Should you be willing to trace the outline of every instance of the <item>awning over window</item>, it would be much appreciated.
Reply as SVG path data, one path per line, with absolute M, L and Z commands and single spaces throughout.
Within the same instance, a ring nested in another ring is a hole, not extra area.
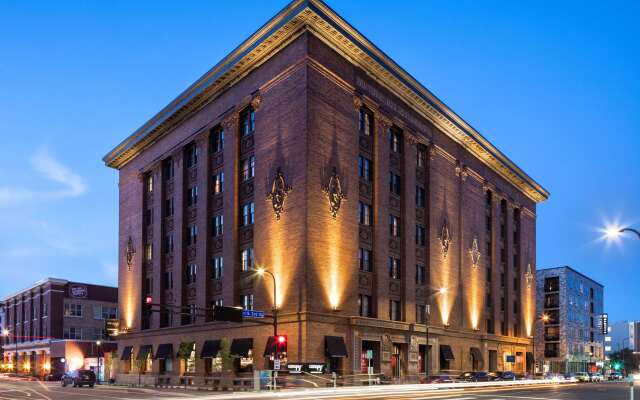
M 483 356 L 479 348 L 475 347 L 471 347 L 470 350 L 472 356 L 475 360 L 479 362 L 483 362 Z
M 348 355 L 345 343 L 344 338 L 339 336 L 325 336 L 325 347 L 326 355 L 330 357 L 348 357 Z
M 204 343 L 200 357 L 201 359 L 208 358 L 216 358 L 221 347 L 221 341 L 219 340 L 209 340 Z
M 158 347 L 155 358 L 158 359 L 168 359 L 173 358 L 173 345 L 169 343 L 170 344 L 160 344 Z
M 137 357 L 137 360 L 147 360 L 150 354 L 152 354 L 152 346 L 150 345 L 144 345 L 140 347 Z
M 450 346 L 441 344 L 440 347 L 440 357 L 444 360 L 450 361 L 455 359 L 453 352 Z
M 122 353 L 121 360 L 130 360 L 131 358 L 133 347 L 134 346 L 125 346 Z
M 249 357 L 249 350 L 252 350 L 253 346 L 253 338 L 242 338 L 240 339 L 233 339 L 230 350 L 231 354 L 235 356 L 245 357 Z

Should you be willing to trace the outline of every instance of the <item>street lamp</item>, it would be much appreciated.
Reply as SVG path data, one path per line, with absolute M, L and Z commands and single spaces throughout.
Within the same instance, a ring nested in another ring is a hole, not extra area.
M 97 380 L 97 384 L 100 384 L 101 364 L 101 344 L 102 344 L 101 340 L 97 340 L 96 343 L 97 348 L 98 352 L 98 369 Z
M 621 236 L 624 232 L 630 232 L 635 233 L 638 237 L 640 240 L 640 231 L 630 227 L 608 227 L 605 231 L 605 237 L 611 240 L 616 239 Z
M 545 313 L 541 315 L 539 319 L 537 319 L 538 322 L 542 321 L 543 325 L 543 338 L 544 336 L 544 324 L 548 323 L 550 319 L 549 315 Z M 535 333 L 535 329 L 534 328 L 533 344 L 534 364 L 534 374 L 535 372 L 535 363 L 536 365 L 535 359 L 536 355 L 536 351 L 535 347 L 536 343 Z M 542 359 L 542 369 L 544 372 L 544 348 L 543 346 Z
M 14 335 L 15 351 L 15 353 L 14 367 L 16 375 L 18 372 L 18 346 L 17 337 L 18 336 Z M 6 339 L 10 336 L 10 332 L 9 330 L 5 328 L 2 332 L 2 337 L 3 335 Z
M 273 335 L 274 357 L 274 369 L 275 371 L 275 366 L 278 355 L 278 344 L 276 341 L 278 337 L 277 316 L 278 312 L 277 301 L 277 286 L 276 279 L 273 273 L 269 271 L 262 267 L 255 268 L 255 273 L 260 276 L 268 275 L 272 278 L 273 282 L 274 293 L 273 298 L 273 319 L 274 331 Z
M 425 340 L 426 338 L 425 347 L 425 354 L 424 358 L 425 366 L 425 379 L 428 379 L 429 373 L 429 328 L 430 306 L 430 301 L 433 296 L 440 294 L 447 294 L 447 287 L 442 287 L 436 290 L 432 290 L 427 300 L 427 304 L 425 304 Z

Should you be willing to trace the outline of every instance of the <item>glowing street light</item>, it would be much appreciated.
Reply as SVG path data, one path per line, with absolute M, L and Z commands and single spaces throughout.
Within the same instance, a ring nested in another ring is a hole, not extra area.
M 448 289 L 445 287 L 440 287 L 439 289 L 433 290 L 428 298 L 427 303 L 425 306 L 425 355 L 424 359 L 425 365 L 425 378 L 429 378 L 429 342 L 428 344 L 429 338 L 429 328 L 430 306 L 430 302 L 431 298 L 437 295 L 443 295 L 447 293 Z
M 624 232 L 630 232 L 635 233 L 638 237 L 640 240 L 640 231 L 630 227 L 624 227 L 610 226 L 612 227 L 607 227 L 604 231 L 605 237 L 610 240 L 619 239 L 617 238 L 621 237 Z
M 255 273 L 260 276 L 268 275 L 272 278 L 273 282 L 273 289 L 274 293 L 273 300 L 273 318 L 274 332 L 273 336 L 274 344 L 273 342 L 274 350 L 274 370 L 278 358 L 278 354 L 277 343 L 274 342 L 278 339 L 278 323 L 277 316 L 278 312 L 277 301 L 277 284 L 276 279 L 273 273 L 269 271 L 262 267 L 256 267 L 254 270 Z

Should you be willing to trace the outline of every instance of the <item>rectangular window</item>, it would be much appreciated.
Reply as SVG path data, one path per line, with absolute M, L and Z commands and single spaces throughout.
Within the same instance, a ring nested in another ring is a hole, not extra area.
M 219 307 L 223 306 L 223 299 L 221 298 L 217 298 L 219 299 L 215 299 L 213 303 L 214 306 L 219 306 Z
M 82 317 L 83 315 L 83 308 L 82 304 L 66 303 L 64 305 L 64 316 L 67 317 Z
M 401 180 L 400 176 L 392 172 L 390 172 L 389 177 L 389 188 L 390 192 L 395 193 L 393 194 L 400 195 L 401 193 Z
M 192 225 L 187 228 L 187 245 L 195 245 L 197 242 L 197 227 L 196 225 Z
M 153 224 L 153 209 L 151 208 L 145 210 L 145 216 L 146 226 L 149 226 Z
M 358 160 L 358 167 L 359 177 L 364 180 L 368 182 L 372 181 L 372 176 L 371 161 L 367 158 L 359 155 Z
M 421 246 L 425 246 L 426 242 L 426 231 L 425 227 L 420 225 L 416 225 L 416 229 L 415 236 L 416 245 Z
M 171 198 L 165 199 L 165 206 L 164 213 L 165 217 L 169 217 L 174 215 L 174 199 L 172 196 Z
M 426 318 L 427 309 L 425 304 L 416 304 L 416 322 L 420 324 L 424 324 L 426 321 L 427 316 Z
M 486 323 L 487 325 L 487 333 L 491 334 L 495 334 L 495 328 L 494 321 L 491 319 L 487 319 Z
M 370 136 L 373 129 L 373 118 L 370 112 L 363 108 L 361 108 L 359 114 L 359 130 L 362 134 L 366 136 Z
M 402 145 L 401 137 L 401 133 L 394 129 L 390 129 L 389 132 L 389 142 L 390 150 L 395 153 L 401 153 L 401 143 Z
M 544 291 L 547 292 L 554 292 L 559 291 L 559 277 L 549 277 L 544 279 Z
M 174 248 L 174 244 L 173 235 L 171 234 L 169 234 L 165 236 L 165 241 L 164 245 L 165 254 L 169 254 L 173 252 Z
M 248 247 L 248 248 L 243 249 L 241 253 L 241 265 L 242 271 L 249 271 L 253 269 L 254 265 L 254 252 L 252 247 Z
M 400 301 L 394 300 L 390 300 L 389 305 L 389 319 L 395 321 L 401 321 L 401 308 Z
M 255 169 L 255 155 L 254 157 L 253 155 L 241 161 L 242 169 L 242 182 L 247 181 L 253 178 L 254 177 Z
M 195 264 L 189 263 L 191 264 L 187 264 L 186 273 L 186 284 L 195 284 L 197 279 L 197 265 Z
M 145 247 L 145 260 L 147 261 L 151 261 L 153 256 L 153 244 L 151 243 L 147 243 Z
M 42 317 L 48 317 L 48 304 L 44 303 L 42 305 Z
M 359 248 L 359 266 L 360 270 L 366 272 L 371 272 L 372 270 L 371 259 L 371 250 L 363 248 Z
M 173 289 L 173 275 L 171 271 L 166 271 L 163 275 L 163 282 L 162 282 L 164 289 Z
M 422 285 L 426 284 L 426 268 L 424 265 L 418 264 L 416 266 L 416 284 Z
M 425 146 L 421 145 L 420 144 L 417 148 L 417 155 L 416 164 L 418 168 L 424 168 L 426 164 L 426 150 Z
M 213 181 L 213 190 L 214 194 L 218 194 L 223 192 L 224 190 L 224 172 L 220 172 L 217 174 L 213 175 L 212 179 Z
M 116 319 L 117 317 L 117 308 L 115 307 L 102 306 L 102 319 Z
M 241 300 L 242 306 L 244 310 L 253 310 L 254 304 L 254 299 L 253 294 L 246 294 L 248 295 L 243 295 L 241 296 Z
M 370 205 L 363 202 L 359 202 L 359 223 L 366 226 L 370 226 L 371 224 L 371 207 Z
M 389 232 L 390 236 L 395 237 L 400 237 L 400 224 L 399 217 L 390 214 L 389 219 Z
M 163 173 L 163 177 L 164 181 L 173 179 L 174 175 L 174 167 L 173 160 L 170 158 L 167 159 L 162 162 Z
M 146 189 L 147 193 L 152 193 L 154 188 L 154 181 L 153 176 L 151 173 L 147 175 L 146 180 Z
M 82 340 L 82 328 L 72 327 L 66 327 L 68 328 L 64 328 L 63 337 L 64 339 L 77 340 Z
M 198 198 L 198 186 L 194 186 L 189 189 L 187 196 L 187 206 L 192 206 L 197 204 Z
M 255 205 L 252 201 L 251 203 L 244 204 L 242 209 L 243 211 L 243 216 L 242 225 L 245 226 L 250 225 L 254 223 L 254 219 Z
M 219 215 L 215 215 L 212 219 L 212 236 L 214 237 L 221 236 L 223 233 L 223 215 L 221 214 L 217 214 Z
M 198 148 L 193 143 L 186 148 L 185 155 L 185 163 L 187 168 L 189 168 L 193 167 L 197 165 L 198 159 Z
M 416 199 L 416 207 L 419 207 L 424 208 L 426 203 L 426 189 L 420 186 L 416 186 L 416 195 L 415 193 Z
M 220 127 L 212 129 L 210 136 L 210 148 L 211 152 L 221 152 L 224 148 L 224 130 Z
M 372 317 L 372 300 L 371 296 L 362 294 L 360 294 L 358 299 L 359 305 L 359 315 L 363 317 Z
M 249 107 L 243 111 L 240 116 L 240 122 L 241 136 L 246 136 L 254 132 L 255 126 L 255 113 L 253 108 Z
M 212 259 L 212 273 L 213 279 L 219 280 L 223 279 L 223 267 L 224 269 L 223 261 L 223 257 L 221 256 L 217 256 Z
M 401 264 L 400 259 L 393 257 L 389 257 L 389 277 L 393 279 L 400 279 L 401 277 Z

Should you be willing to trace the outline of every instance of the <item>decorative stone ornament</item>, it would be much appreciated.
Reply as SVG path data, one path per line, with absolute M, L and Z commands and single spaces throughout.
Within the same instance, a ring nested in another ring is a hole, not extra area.
M 134 249 L 133 241 L 131 236 L 129 236 L 127 243 L 126 249 L 125 250 L 125 254 L 128 270 L 129 271 L 133 270 L 132 269 L 132 265 L 133 259 L 135 252 L 135 247 Z
M 330 211 L 332 215 L 333 219 L 336 219 L 341 206 L 342 201 L 346 199 L 339 176 L 335 167 L 334 167 L 332 173 L 327 182 L 323 188 L 323 190 L 327 196 L 329 201 Z
M 527 268 L 525 274 L 525 278 L 528 290 L 529 289 L 531 289 L 533 281 L 533 274 L 530 262 L 528 265 L 527 263 Z
M 469 248 L 469 253 L 471 258 L 472 266 L 477 269 L 481 256 L 481 252 L 479 251 L 478 240 L 477 238 L 473 238 L 472 245 L 470 249 Z
M 448 254 L 449 248 L 452 242 L 452 237 L 450 231 L 448 220 L 449 219 L 445 218 L 442 225 L 441 230 L 440 238 L 441 250 L 443 259 L 446 259 Z
M 286 198 L 288 194 L 292 189 L 292 187 L 286 183 L 284 176 L 279 167 L 273 179 L 271 186 L 271 190 L 268 194 L 266 199 L 271 201 L 275 216 L 276 220 L 280 220 L 281 214 L 284 210 L 284 203 Z

